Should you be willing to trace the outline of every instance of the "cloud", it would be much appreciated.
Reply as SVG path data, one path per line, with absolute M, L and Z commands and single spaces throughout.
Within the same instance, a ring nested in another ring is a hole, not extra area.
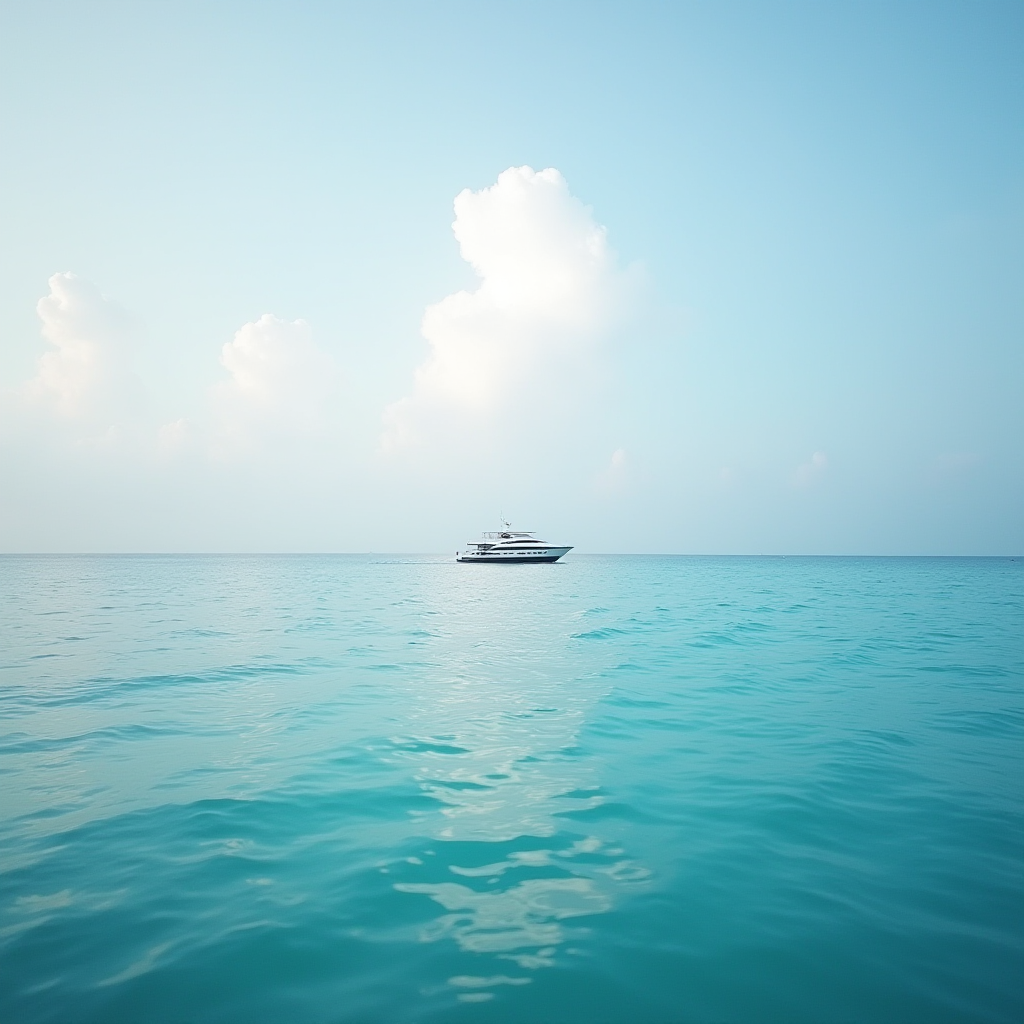
M 809 460 L 797 467 L 794 476 L 795 483 L 799 486 L 806 486 L 826 471 L 828 467 L 828 459 L 824 452 L 818 451 L 813 454 Z
M 571 195 L 563 175 L 553 168 L 537 172 L 526 166 L 505 170 L 494 185 L 476 192 L 465 190 L 456 197 L 453 230 L 463 256 L 481 280 L 475 291 L 460 291 L 425 309 L 421 330 L 431 349 L 425 362 L 416 370 L 413 393 L 386 408 L 383 447 L 387 450 L 417 444 L 441 421 L 472 425 L 514 408 L 520 400 L 555 394 L 586 373 L 597 345 L 614 325 L 625 307 L 634 273 L 620 270 L 608 245 L 605 228 L 596 223 L 589 208 Z
M 157 447 L 160 452 L 166 454 L 182 450 L 188 442 L 191 433 L 189 421 L 185 418 L 181 418 L 164 424 L 157 431 Z
M 597 481 L 598 490 L 606 494 L 621 492 L 627 484 L 630 473 L 629 463 L 625 449 L 620 447 L 613 452 L 608 464 L 602 472 L 598 474 Z
M 289 322 L 268 314 L 242 326 L 222 348 L 220 361 L 229 376 L 209 389 L 210 402 L 205 416 L 176 418 L 159 427 L 147 414 L 147 394 L 132 366 L 141 331 L 135 319 L 90 282 L 72 273 L 58 273 L 49 278 L 49 293 L 37 303 L 43 335 L 51 347 L 39 360 L 36 375 L 20 388 L 27 407 L 42 410 L 75 434 L 75 443 L 130 442 L 141 453 L 180 455 L 187 453 L 221 456 L 245 448 L 258 449 L 281 439 L 316 436 L 332 419 L 339 375 L 331 357 L 314 343 L 309 324 L 302 320 Z
M 339 375 L 333 359 L 313 342 L 311 328 L 305 320 L 285 321 L 268 313 L 238 329 L 232 341 L 223 346 L 220 361 L 231 377 L 213 388 L 213 400 L 219 438 L 218 449 L 246 443 L 275 434 L 290 436 L 315 434 L 323 429 L 332 414 L 331 400 L 335 397 Z M 169 441 L 184 430 L 175 424 L 169 434 Z
M 102 294 L 96 286 L 71 272 L 54 274 L 49 280 L 49 294 L 38 301 L 37 311 L 42 321 L 42 335 L 53 347 L 39 359 L 37 375 L 25 385 L 24 394 L 30 401 L 50 409 L 65 419 L 84 419 L 111 424 L 137 411 L 142 395 L 142 386 L 132 368 L 133 350 L 138 342 L 138 326 L 126 311 Z

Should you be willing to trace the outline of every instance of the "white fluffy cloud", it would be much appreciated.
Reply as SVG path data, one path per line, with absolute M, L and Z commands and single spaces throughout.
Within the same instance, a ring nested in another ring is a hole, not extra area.
M 213 396 L 222 444 L 250 440 L 256 434 L 278 433 L 307 435 L 319 431 L 329 419 L 338 376 L 334 361 L 313 342 L 310 326 L 305 320 L 285 321 L 268 313 L 239 329 L 232 340 L 223 346 L 220 361 L 231 377 L 214 388 Z
M 139 401 L 142 386 L 132 369 L 132 350 L 137 341 L 137 329 L 131 317 L 118 305 L 103 295 L 96 286 L 72 273 L 56 273 L 49 280 L 49 294 L 38 301 L 37 311 L 42 321 L 42 335 L 53 347 L 39 359 L 37 375 L 25 385 L 25 393 L 30 400 L 52 408 L 62 417 L 114 423 L 132 411 Z
M 565 178 L 553 167 L 537 173 L 527 166 L 505 170 L 494 185 L 476 192 L 465 190 L 456 199 L 453 229 L 462 255 L 481 279 L 475 292 L 459 291 L 426 309 L 421 330 L 430 345 L 429 357 L 416 371 L 413 393 L 388 407 L 385 414 L 384 449 L 397 448 L 421 440 L 431 424 L 447 417 L 474 424 L 557 381 L 564 388 L 574 374 L 585 370 L 597 344 L 615 322 L 627 295 L 629 275 L 618 269 L 603 227 L 595 222 L 590 210 L 570 194 Z
M 36 375 L 21 388 L 27 403 L 66 421 L 79 440 L 124 440 L 129 437 L 144 450 L 151 448 L 166 454 L 188 450 L 225 455 L 236 449 L 255 448 L 282 438 L 308 437 L 320 431 L 330 420 L 339 375 L 332 359 L 312 341 L 310 325 L 302 320 L 289 322 L 267 314 L 241 327 L 223 347 L 220 360 L 229 377 L 212 387 L 209 414 L 194 418 L 179 418 L 156 429 L 142 384 L 132 367 L 140 330 L 131 316 L 90 282 L 72 273 L 57 273 L 49 279 L 49 292 L 36 305 L 50 350 L 40 357 Z

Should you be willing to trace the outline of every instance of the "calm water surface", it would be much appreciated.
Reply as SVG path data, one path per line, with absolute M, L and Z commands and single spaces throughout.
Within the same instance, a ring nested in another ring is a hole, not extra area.
M 2 1022 L 680 1022 L 1021 1021 L 1024 997 L 1024 562 L 1005 559 L 736 559 L 572 556 L 555 566 L 463 566 L 445 558 L 317 557 L 8 557 L 0 559 L 0 1018 Z

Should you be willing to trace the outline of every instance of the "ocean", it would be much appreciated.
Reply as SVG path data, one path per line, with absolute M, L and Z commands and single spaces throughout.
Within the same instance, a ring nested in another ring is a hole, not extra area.
M 0 559 L 0 1022 L 33 1022 L 556 1022 L 654 1024 L 673 1022 L 1018 1022 L 1024 1018 L 1024 561 L 1011 559 L 590 556 L 571 554 L 556 565 L 471 566 L 431 556 L 7 556 Z

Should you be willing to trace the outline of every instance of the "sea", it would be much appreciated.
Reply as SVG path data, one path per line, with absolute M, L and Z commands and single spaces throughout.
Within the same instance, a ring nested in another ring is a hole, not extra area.
M 1020 1022 L 1024 1017 L 1024 561 L 1019 559 L 588 556 L 572 553 L 555 565 L 468 565 L 433 556 L 6 556 L 0 559 L 0 1022 L 164 1022 L 576 1022 L 580 1024 Z

